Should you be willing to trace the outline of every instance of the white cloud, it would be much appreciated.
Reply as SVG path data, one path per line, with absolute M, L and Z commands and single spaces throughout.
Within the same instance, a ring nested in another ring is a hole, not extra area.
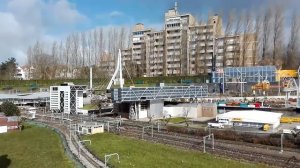
M 50 0 L 52 1 L 44 0 L 10 0 L 5 2 L 5 7 L 1 8 L 0 13 L 0 63 L 10 57 L 15 57 L 18 63 L 22 64 L 26 63 L 26 52 L 29 45 L 33 45 L 37 39 L 43 41 L 43 39 L 46 43 L 50 43 L 54 40 L 59 38 L 51 33 L 61 29 L 66 29 L 69 25 L 70 27 L 87 20 L 87 17 L 82 14 L 76 10 L 76 6 L 66 0 Z
M 85 16 L 77 11 L 75 5 L 70 3 L 66 0 L 60 0 L 53 4 L 52 11 L 51 11 L 56 19 L 58 21 L 61 23 L 73 24 L 76 23 L 83 21 L 87 19 L 86 16 Z
M 116 17 L 121 16 L 124 14 L 122 12 L 118 11 L 113 11 L 110 13 L 109 14 L 110 17 Z
M 96 15 L 96 18 L 100 20 L 104 20 L 108 21 L 112 19 L 117 19 L 115 18 L 120 17 L 129 18 L 129 16 L 128 16 L 122 12 L 120 11 L 112 11 L 108 13 L 100 13 Z

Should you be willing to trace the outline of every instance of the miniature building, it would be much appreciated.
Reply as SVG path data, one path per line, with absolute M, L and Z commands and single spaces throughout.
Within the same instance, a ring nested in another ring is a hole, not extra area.
M 0 133 L 5 133 L 11 130 L 15 130 L 19 128 L 19 122 L 20 118 L 17 116 L 13 116 L 9 117 L 5 116 L 2 114 L 0 114 Z
M 71 83 L 66 83 L 59 86 L 51 86 L 50 89 L 50 110 L 58 112 L 71 113 L 73 114 L 77 112 L 78 108 L 82 108 L 83 106 L 83 90 L 87 87 L 85 86 L 79 85 L 75 85 Z
M 77 132 L 81 134 L 90 134 L 103 133 L 104 131 L 104 124 L 95 122 L 81 122 L 83 123 L 79 123 L 77 128 Z
M 232 111 L 222 114 L 217 115 L 216 120 L 220 123 L 222 123 L 236 127 L 240 127 L 255 128 L 260 129 L 266 124 L 270 125 L 271 129 L 276 129 L 280 124 L 280 119 L 282 115 L 282 113 L 268 112 L 262 111 L 250 110 L 248 111 Z

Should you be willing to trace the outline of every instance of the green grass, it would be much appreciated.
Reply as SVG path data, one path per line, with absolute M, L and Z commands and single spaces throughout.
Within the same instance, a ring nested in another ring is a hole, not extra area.
M 39 168 L 43 167 L 56 168 L 63 168 L 74 167 L 73 163 L 70 161 L 64 153 L 63 146 L 58 135 L 56 133 L 49 129 L 30 125 L 26 125 L 24 130 L 20 133 L 19 131 L 0 134 L 0 167 L 5 167 L 9 165 L 8 167 L 21 168 Z
M 98 109 L 98 107 L 94 105 L 90 104 L 87 104 L 83 106 L 83 109 L 88 110 Z
M 185 118 L 183 117 L 174 117 L 176 118 L 164 119 L 161 120 L 169 120 L 169 123 L 173 123 L 173 124 L 185 122 Z
M 190 151 L 160 144 L 157 144 L 144 141 L 116 135 L 112 134 L 104 133 L 103 134 L 99 134 L 84 136 L 83 139 L 89 139 L 92 141 L 92 145 L 86 144 L 94 153 L 104 160 L 104 154 L 117 153 L 120 155 L 120 162 L 119 164 L 115 158 L 113 158 L 109 161 L 114 167 L 123 168 L 130 168 L 134 167 L 141 168 L 208 168 L 220 168 L 218 167 L 227 168 L 248 168 L 265 167 L 261 165 L 256 165 L 229 160 L 213 156 L 209 154 L 205 154 L 195 151 Z

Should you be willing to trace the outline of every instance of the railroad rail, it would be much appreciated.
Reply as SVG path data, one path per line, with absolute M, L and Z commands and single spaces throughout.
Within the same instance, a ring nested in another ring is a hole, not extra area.
M 57 129 L 66 137 L 68 144 L 69 147 L 75 157 L 81 162 L 84 167 L 90 168 L 94 168 L 105 167 L 105 164 L 98 158 L 89 152 L 86 147 L 82 144 L 81 145 L 80 140 L 77 134 L 76 133 L 70 134 L 70 130 L 64 125 L 62 121 L 55 120 L 55 118 L 52 120 L 45 120 L 44 118 L 40 118 L 35 121 L 40 122 L 49 126 Z M 64 121 L 67 122 L 68 122 L 68 120 Z
M 230 143 L 225 141 L 217 140 L 215 142 L 215 146 L 214 150 L 208 148 L 211 144 L 207 141 L 206 151 L 216 155 L 224 157 L 225 156 L 235 160 L 239 160 L 265 164 L 277 167 L 300 167 L 300 162 L 296 156 L 300 154 L 296 152 L 286 152 L 280 155 L 279 150 L 270 149 L 266 150 L 265 148 L 258 147 L 254 144 L 250 146 L 246 146 L 242 144 L 238 144 Z M 170 145 L 178 147 L 186 148 L 196 150 L 203 150 L 203 144 L 202 137 L 182 134 L 172 132 L 168 132 L 164 130 L 159 131 L 161 132 L 154 131 L 152 138 L 152 133 L 146 133 L 143 137 L 144 140 Z M 122 131 L 115 131 L 119 134 L 126 136 L 142 139 L 142 127 L 138 126 L 128 125 L 124 124 L 122 129 L 118 129 Z

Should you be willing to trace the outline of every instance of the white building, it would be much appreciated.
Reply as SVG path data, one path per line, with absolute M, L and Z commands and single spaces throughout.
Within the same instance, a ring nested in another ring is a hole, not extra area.
M 278 127 L 280 124 L 280 119 L 282 115 L 282 113 L 269 112 L 263 111 L 249 110 L 245 110 L 247 111 L 232 111 L 222 114 L 220 114 L 216 116 L 216 120 L 220 123 L 228 124 L 229 125 L 241 127 L 245 127 L 258 128 L 258 129 L 262 128 L 265 124 L 269 124 L 270 128 L 274 129 Z
M 79 123 L 77 128 L 77 132 L 81 134 L 90 134 L 103 133 L 104 131 L 104 124 L 95 122 L 81 122 L 83 123 Z
M 79 108 L 83 108 L 83 91 L 86 86 L 76 85 L 68 83 L 69 84 L 63 84 L 60 86 L 50 86 L 50 110 L 57 112 L 72 113 L 76 113 Z

